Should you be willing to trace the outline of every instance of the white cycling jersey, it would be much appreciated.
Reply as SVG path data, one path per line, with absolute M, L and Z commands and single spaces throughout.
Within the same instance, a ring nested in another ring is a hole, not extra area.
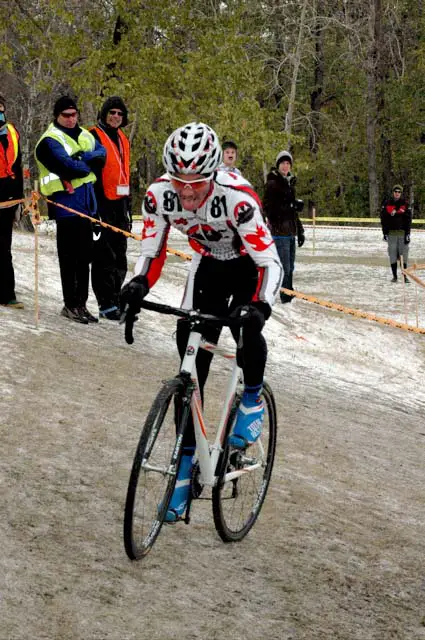
M 150 289 L 158 278 L 165 260 L 166 254 L 167 237 L 171 225 L 188 236 L 189 243 L 195 253 L 183 304 L 184 308 L 191 308 L 191 294 L 196 270 L 202 257 L 206 256 L 223 261 L 231 260 L 248 254 L 257 266 L 259 278 L 255 299 L 272 305 L 281 285 L 282 277 L 282 268 L 273 239 L 262 215 L 261 202 L 249 183 L 241 176 L 221 171 L 217 171 L 211 183 L 210 190 L 203 204 L 195 211 L 184 210 L 167 174 L 161 177 L 148 188 L 143 205 L 143 215 L 142 250 L 135 269 L 135 275 L 146 275 Z

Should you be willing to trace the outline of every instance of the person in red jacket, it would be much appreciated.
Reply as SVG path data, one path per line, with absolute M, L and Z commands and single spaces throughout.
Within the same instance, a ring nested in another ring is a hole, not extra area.
M 393 276 L 391 282 L 397 282 L 397 261 L 402 258 L 403 260 L 403 268 L 407 267 L 410 239 L 412 212 L 406 200 L 403 195 L 403 186 L 395 184 L 392 191 L 392 196 L 384 201 L 381 208 L 381 223 L 384 241 L 388 242 L 388 253 Z M 406 276 L 404 281 L 409 282 Z
M 95 190 L 100 218 L 105 222 L 126 231 L 131 231 L 130 170 L 130 144 L 128 139 L 120 129 L 128 124 L 128 111 L 123 101 L 118 95 L 107 99 L 100 110 L 98 124 L 90 130 L 106 150 L 106 162 L 102 170 L 96 173 L 97 179 Z M 100 238 L 96 241 L 92 269 L 92 286 L 99 305 L 99 314 L 101 318 L 119 321 L 120 317 L 119 306 L 119 294 L 127 272 L 127 238 L 122 234 L 106 228 L 102 228 Z
M 21 152 L 18 132 L 14 125 L 7 122 L 6 111 L 6 103 L 4 97 L 0 95 L 0 202 L 2 203 L 23 198 L 23 177 Z M 24 304 L 16 299 L 15 288 L 15 278 L 11 251 L 12 239 L 12 231 L 18 204 L 0 209 L 0 304 L 12 308 L 23 308 Z

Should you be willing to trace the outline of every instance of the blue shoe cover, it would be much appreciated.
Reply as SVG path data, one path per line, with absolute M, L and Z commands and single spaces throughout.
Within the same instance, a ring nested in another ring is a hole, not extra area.
M 256 442 L 261 434 L 264 420 L 264 404 L 258 396 L 253 403 L 248 397 L 244 394 L 237 412 L 235 424 L 233 431 L 229 438 L 229 445 L 238 449 L 244 449 L 248 446 Z
M 189 455 L 183 454 L 181 459 L 174 491 L 172 495 L 164 521 L 169 523 L 178 521 L 183 515 L 186 509 L 191 483 L 191 479 L 193 464 L 193 452 Z

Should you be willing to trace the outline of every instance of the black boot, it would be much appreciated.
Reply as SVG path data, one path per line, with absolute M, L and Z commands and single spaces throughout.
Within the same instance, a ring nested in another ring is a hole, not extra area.
M 391 267 L 393 275 L 391 282 L 397 282 L 397 262 L 393 263 L 391 263 Z
M 292 300 L 295 296 L 281 292 L 280 295 L 281 302 L 284 304 L 285 303 L 291 302 Z M 290 290 L 293 290 L 293 274 L 291 273 L 287 283 L 284 287 Z
M 410 284 L 410 282 L 407 276 L 405 274 L 404 277 L 404 281 L 406 284 Z M 407 269 L 407 264 L 405 264 L 404 267 L 404 269 Z

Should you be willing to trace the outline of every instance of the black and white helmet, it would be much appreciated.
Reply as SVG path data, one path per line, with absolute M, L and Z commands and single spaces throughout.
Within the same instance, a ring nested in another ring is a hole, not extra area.
M 177 173 L 188 174 L 199 174 L 207 176 L 212 174 L 222 160 L 222 149 L 217 134 L 207 124 L 196 122 L 192 122 L 181 127 L 174 131 L 169 137 L 164 145 L 163 156 L 163 163 L 168 173 L 173 174 Z

